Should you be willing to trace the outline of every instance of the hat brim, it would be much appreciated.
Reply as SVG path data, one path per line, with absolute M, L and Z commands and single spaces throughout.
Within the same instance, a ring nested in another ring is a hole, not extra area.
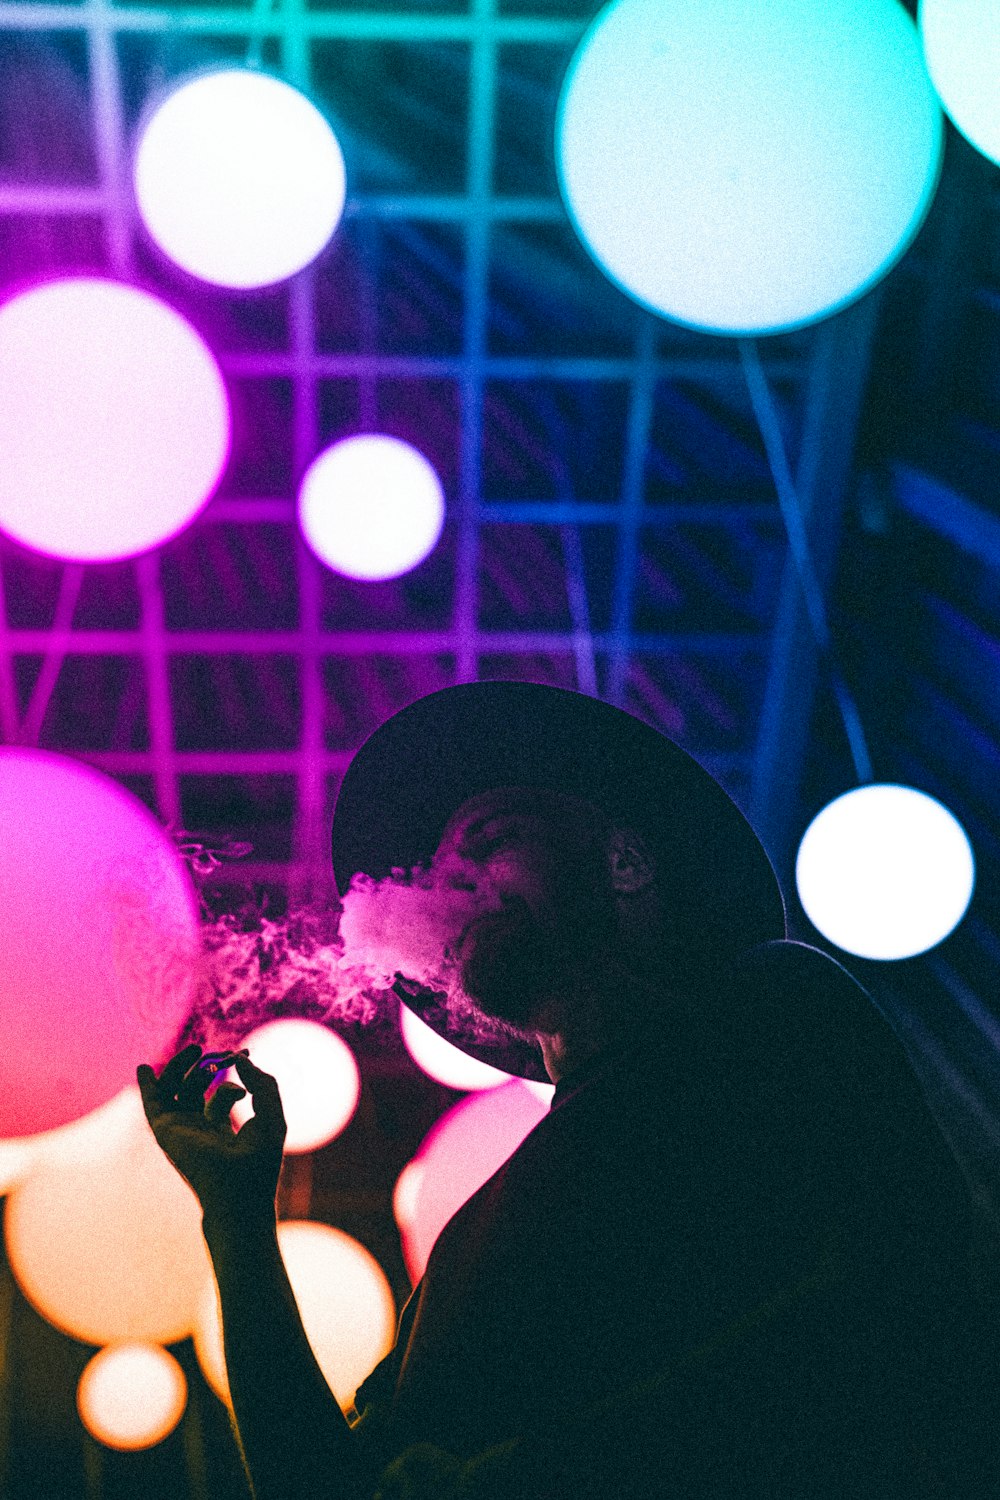
M 380 880 L 396 869 L 429 864 L 449 818 L 472 796 L 497 787 L 530 786 L 565 792 L 592 801 L 610 817 L 637 828 L 654 846 L 669 873 L 670 905 L 676 929 L 687 933 L 692 953 L 727 955 L 785 935 L 785 911 L 778 881 L 758 836 L 728 794 L 696 760 L 661 733 L 625 711 L 579 692 L 531 682 L 488 681 L 454 685 L 416 700 L 381 724 L 354 755 L 340 787 L 332 827 L 333 875 L 341 898 L 358 872 Z M 396 986 L 401 999 L 434 1030 L 468 1054 L 516 1076 L 548 1081 L 539 1048 L 505 1038 L 487 1042 L 470 1034 L 446 1009 L 442 996 L 415 986 Z

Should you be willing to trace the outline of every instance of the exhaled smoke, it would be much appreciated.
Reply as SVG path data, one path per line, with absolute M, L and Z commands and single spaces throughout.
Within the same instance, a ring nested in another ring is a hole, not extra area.
M 370 1025 L 395 1013 L 388 993 L 399 976 L 447 997 L 448 1010 L 466 1025 L 472 1020 L 483 1039 L 507 1032 L 479 1014 L 463 991 L 454 954 L 462 931 L 472 918 L 499 906 L 498 892 L 479 870 L 462 865 L 395 870 L 382 881 L 356 874 L 341 904 L 310 905 L 281 916 L 269 914 L 265 903 L 248 901 L 236 912 L 212 913 L 204 882 L 227 859 L 250 852 L 247 845 L 210 848 L 184 833 L 176 839 L 202 897 L 202 954 L 193 1010 L 181 1041 L 194 1040 L 213 1051 L 231 1046 L 258 1026 L 285 1015 L 340 1023 Z

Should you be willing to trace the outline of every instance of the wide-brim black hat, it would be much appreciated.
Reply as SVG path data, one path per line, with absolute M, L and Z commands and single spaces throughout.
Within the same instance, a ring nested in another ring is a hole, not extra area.
M 667 737 L 625 711 L 582 693 L 533 682 L 488 681 L 454 685 L 416 700 L 381 724 L 355 754 L 339 788 L 332 830 L 333 873 L 341 897 L 358 871 L 380 880 L 395 869 L 429 864 L 450 816 L 472 795 L 497 787 L 520 786 L 553 789 L 586 799 L 647 838 L 657 858 L 672 927 L 691 956 L 691 970 L 785 935 L 784 906 L 777 878 L 758 836 L 728 794 L 699 763 Z M 401 999 L 432 1028 L 468 1054 L 518 1076 L 548 1081 L 540 1050 L 524 1042 L 475 1038 L 445 1007 L 442 996 L 412 985 L 413 993 L 396 986 Z

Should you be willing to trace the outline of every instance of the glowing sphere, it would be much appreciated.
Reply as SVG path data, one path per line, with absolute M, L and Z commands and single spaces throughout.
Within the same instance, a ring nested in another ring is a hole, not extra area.
M 5 1196 L 26 1177 L 34 1161 L 34 1154 L 29 1143 L 22 1140 L 10 1141 L 0 1140 L 0 1197 Z
M 0 747 L 0 909 L 5 927 L 0 959 L 0 1136 L 22 1136 L 59 1126 L 88 1113 L 134 1081 L 136 1062 L 165 1060 L 190 1007 L 200 942 L 197 903 L 189 877 L 173 843 L 145 807 L 116 782 L 77 761 L 40 751 Z
M 939 944 L 961 920 L 971 899 L 975 876 L 974 856 L 968 839 L 958 820 L 935 798 L 904 785 L 878 784 L 859 787 L 828 804 L 809 825 L 799 846 L 795 878 L 802 906 L 816 928 L 834 944 L 852 954 L 876 960 L 897 960 L 915 956 Z
M 326 119 L 303 94 L 278 78 L 257 71 L 229 68 L 202 74 L 177 86 L 156 108 L 141 130 L 135 154 L 134 187 L 140 214 L 152 238 L 169 258 L 201 280 L 231 288 L 259 287 L 286 279 L 311 262 L 328 242 L 340 218 L 345 200 L 345 169 L 341 149 Z
M 397 1216 L 405 1262 L 412 1281 L 416 1282 L 423 1273 L 435 1240 L 453 1214 L 491 1177 L 549 1111 L 549 1103 L 517 1079 L 503 1087 L 472 1095 L 458 1102 L 433 1126 L 414 1159 L 421 1168 L 412 1205 L 408 1205 L 409 1223 Z
M 28 547 L 66 560 L 99 561 L 128 557 L 158 545 L 188 525 L 211 497 L 228 459 L 230 423 L 227 393 L 213 355 L 189 323 L 176 310 L 137 288 L 93 277 L 48 282 L 12 298 L 0 310 L 0 528 Z
M 343 1409 L 350 1407 L 358 1386 L 389 1351 L 395 1339 L 395 1305 L 387 1279 L 373 1256 L 357 1241 L 339 1229 L 317 1222 L 285 1221 L 278 1225 L 279 1246 L 308 1340 L 329 1387 Z M 205 1378 L 222 1401 L 231 1404 L 225 1366 L 218 1292 L 214 1282 L 204 1290 L 194 1337 L 195 1349 Z
M 306 541 L 319 559 L 333 570 L 350 577 L 368 581 L 392 578 L 412 570 L 431 553 L 441 534 L 445 512 L 443 491 L 437 474 L 423 455 L 402 440 L 382 435 L 360 435 L 335 443 L 315 459 L 302 479 L 298 499 L 299 522 Z
M 69 1124 L 27 1136 L 0 1139 L 0 1194 L 9 1192 L 28 1175 L 29 1171 L 47 1155 L 56 1154 L 68 1147 L 75 1150 L 89 1144 L 108 1145 L 114 1140 L 123 1140 L 132 1128 L 134 1112 L 132 1089 L 127 1088 L 105 1104 Z
M 942 145 L 941 118 L 913 24 L 898 0 L 773 0 L 756 6 L 733 0 L 617 0 L 597 15 L 568 67 L 557 115 L 556 150 L 563 197 L 583 244 L 606 275 L 637 301 L 678 322 L 716 333 L 753 334 L 787 329 L 821 318 L 856 298 L 889 270 L 915 236 L 936 188 Z
M 356 1108 L 360 1092 L 360 1074 L 351 1049 L 339 1036 L 314 1021 L 285 1017 L 258 1028 L 240 1043 L 250 1050 L 251 1061 L 277 1078 L 287 1125 L 285 1153 L 310 1152 L 333 1139 L 347 1126 Z M 234 1126 L 240 1125 L 254 1113 L 249 1097 L 237 1101 L 231 1116 Z M 230 1070 L 226 1076 L 238 1083 L 234 1070 Z
M 1000 164 L 1000 10 L 994 0 L 921 0 L 919 20 L 926 60 L 934 86 L 955 126 L 978 150 L 995 162 Z
M 408 1230 L 413 1223 L 419 1190 L 424 1171 L 423 1163 L 418 1158 L 414 1158 L 403 1167 L 395 1183 L 392 1200 L 394 1218 L 399 1230 Z
M 450 1088 L 471 1091 L 495 1088 L 511 1081 L 511 1075 L 469 1056 L 432 1030 L 429 1026 L 405 1006 L 401 1004 L 399 1014 L 402 1039 L 410 1056 L 428 1076 Z
M 201 1230 L 201 1210 L 194 1195 L 157 1146 L 143 1113 L 137 1088 L 126 1091 L 127 1129 L 119 1106 L 105 1117 L 106 1130 L 68 1128 L 61 1141 L 49 1140 L 7 1200 L 4 1229 L 8 1257 L 19 1287 L 38 1312 L 57 1328 L 77 1339 L 100 1344 L 132 1341 L 173 1342 L 191 1334 L 200 1296 L 212 1272 Z
M 184 1412 L 187 1398 L 187 1382 L 180 1364 L 168 1351 L 155 1344 L 129 1343 L 105 1348 L 94 1355 L 82 1372 L 77 1389 L 77 1405 L 81 1420 L 94 1437 L 107 1446 L 120 1450 L 136 1450 L 150 1447 L 163 1440 L 176 1426 Z

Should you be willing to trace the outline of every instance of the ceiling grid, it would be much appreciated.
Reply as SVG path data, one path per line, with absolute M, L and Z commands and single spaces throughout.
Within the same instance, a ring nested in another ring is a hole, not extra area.
M 62 747 L 127 782 L 169 823 L 211 836 L 229 832 L 252 841 L 259 823 L 285 820 L 286 833 L 265 834 L 244 871 L 306 892 L 326 868 L 326 825 L 337 780 L 374 717 L 436 686 L 485 674 L 538 676 L 606 696 L 676 732 L 738 795 L 749 786 L 755 713 L 768 649 L 769 613 L 747 599 L 735 614 L 711 593 L 736 545 L 741 576 L 768 577 L 781 550 L 780 516 L 757 457 L 721 484 L 701 466 L 705 446 L 692 430 L 683 459 L 657 429 L 690 413 L 739 453 L 758 449 L 734 343 L 663 323 L 608 288 L 569 232 L 550 168 L 554 86 L 514 76 L 530 52 L 559 69 L 597 5 L 528 3 L 515 15 L 502 0 L 472 0 L 467 11 L 325 9 L 290 0 L 271 6 L 140 6 L 85 0 L 79 5 L 0 4 L 0 34 L 84 40 L 96 181 L 0 179 L 0 221 L 72 221 L 99 213 L 105 234 L 105 273 L 136 281 L 174 302 L 208 337 L 236 402 L 249 401 L 233 443 L 254 439 L 269 467 L 285 422 L 286 468 L 228 477 L 188 533 L 134 564 L 136 619 L 126 624 L 91 611 L 63 639 L 22 597 L 30 581 L 19 549 L 0 543 L 0 565 L 17 577 L 0 644 L 0 701 L 5 739 L 14 739 L 18 686 L 43 656 L 140 660 L 146 685 L 147 741 L 112 744 L 94 728 Z M 402 119 L 408 84 L 391 71 L 461 57 L 467 82 L 438 97 L 425 90 L 413 141 L 391 142 L 393 173 L 374 169 L 389 148 L 348 119 L 344 147 L 356 147 L 343 223 L 328 253 L 356 277 L 337 285 L 331 325 L 328 254 L 274 295 L 276 337 L 257 332 L 253 300 L 203 292 L 149 252 L 127 182 L 138 97 L 203 59 L 255 60 L 326 100 L 353 45 L 369 48 L 365 84 L 389 119 Z M 368 587 L 330 575 L 297 537 L 293 487 L 324 443 L 375 423 L 390 431 L 429 420 L 446 455 L 446 528 L 437 552 L 413 577 Z M 541 581 L 508 597 L 499 558 L 510 534 L 555 550 L 564 604 L 543 598 Z M 791 426 L 815 342 L 810 332 L 766 341 L 767 372 Z M 280 542 L 274 563 L 294 578 L 295 614 L 267 617 L 260 557 Z M 228 568 L 202 581 L 207 599 L 186 604 L 177 594 L 177 558 L 218 557 L 226 551 Z M 551 285 L 527 283 L 506 235 L 542 232 Z M 495 321 L 499 294 L 527 327 L 549 300 L 554 335 L 498 338 Z M 426 329 L 414 342 L 391 325 L 383 273 L 402 277 L 404 306 Z M 508 130 L 512 96 L 535 144 L 513 174 Z M 650 452 L 659 448 L 689 481 L 652 495 Z M 458 236 L 430 272 L 412 254 L 443 232 Z M 255 733 L 243 742 L 226 717 L 234 691 Z M 643 545 L 650 537 L 679 543 L 667 556 L 651 573 Z M 271 689 L 289 662 L 298 685 L 284 710 Z M 590 310 L 562 345 L 558 333 L 578 304 Z M 202 725 L 191 727 L 197 682 L 216 684 L 201 700 Z M 427 151 L 462 153 L 461 178 Z M 499 589 L 499 615 L 484 618 L 485 588 Z

